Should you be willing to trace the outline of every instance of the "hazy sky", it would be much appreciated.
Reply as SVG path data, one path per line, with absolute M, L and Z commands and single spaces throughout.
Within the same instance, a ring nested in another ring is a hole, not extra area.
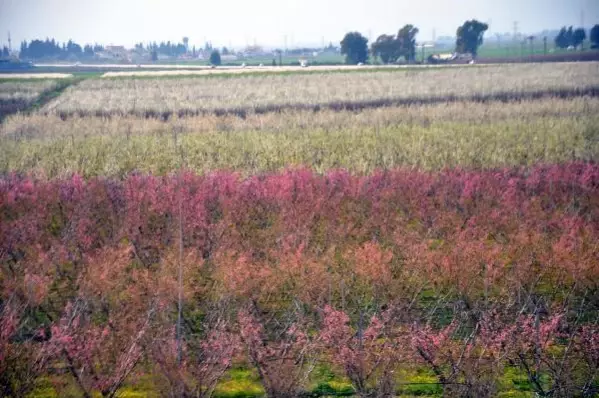
M 22 39 L 53 37 L 60 41 L 71 39 L 81 44 L 96 43 L 132 46 L 136 42 L 159 41 L 163 40 L 180 41 L 183 36 L 189 36 L 191 45 L 202 45 L 205 39 L 212 41 L 215 46 L 231 45 L 239 47 L 256 42 L 265 46 L 282 46 L 286 34 L 288 47 L 332 41 L 337 44 L 348 30 L 357 30 L 374 39 L 381 33 L 394 33 L 406 23 L 412 23 L 420 29 L 419 40 L 431 40 L 435 28 L 437 36 L 454 35 L 457 26 L 465 20 L 474 18 L 490 23 L 489 34 L 513 31 L 513 22 L 518 20 L 520 32 L 537 32 L 566 25 L 579 25 L 583 11 L 585 27 L 599 22 L 599 0 L 212 0 L 206 1 L 174 0 L 0 0 L 0 43 L 7 44 L 7 31 L 11 31 L 13 47 L 18 47 Z

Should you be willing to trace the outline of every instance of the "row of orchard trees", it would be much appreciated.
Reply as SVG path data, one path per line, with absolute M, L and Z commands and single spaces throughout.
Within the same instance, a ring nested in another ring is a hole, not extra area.
M 408 62 L 415 62 L 416 54 L 416 36 L 420 30 L 412 25 L 406 25 L 401 28 L 396 36 L 384 34 L 378 37 L 376 41 L 371 45 L 370 52 L 375 58 L 379 57 L 383 63 L 392 63 L 401 58 Z M 483 36 L 489 26 L 476 20 L 466 21 L 466 22 L 457 29 L 456 51 L 462 53 L 470 53 L 476 56 L 479 47 L 483 41 Z M 341 42 L 341 51 L 346 57 L 346 62 L 352 64 L 365 63 L 368 59 L 369 55 L 368 44 L 368 39 L 358 32 L 351 32 L 346 34 L 344 38 Z
M 59 393 L 76 387 L 82 396 L 115 396 L 126 383 L 145 372 L 164 397 L 210 396 L 226 371 L 237 362 L 255 368 L 269 397 L 296 397 L 317 362 L 332 364 L 337 373 L 347 376 L 359 396 L 387 396 L 408 381 L 402 375 L 428 369 L 448 396 L 492 397 L 503 388 L 502 374 L 516 368 L 539 396 L 592 397 L 599 393 L 599 256 L 599 165 L 577 163 L 518 170 L 419 172 L 408 170 L 385 171 L 361 177 L 337 170 L 321 176 L 302 169 L 245 178 L 227 172 L 201 176 L 189 173 L 160 177 L 133 174 L 123 180 L 70 178 L 47 181 L 7 175 L 0 182 L 0 396 L 23 396 L 33 389 L 38 378 L 45 375 Z
M 510 308 L 510 303 L 468 306 L 469 302 L 439 298 L 433 301 L 439 313 L 452 313 L 447 320 L 441 316 L 415 317 L 419 305 L 413 300 L 396 301 L 380 308 L 365 305 L 358 310 L 310 306 L 296 298 L 273 309 L 271 304 L 239 303 L 238 311 L 232 314 L 232 299 L 223 296 L 217 301 L 199 300 L 197 306 L 184 308 L 184 330 L 180 335 L 176 326 L 175 281 L 171 278 L 157 278 L 153 283 L 134 281 L 132 275 L 122 273 L 123 264 L 115 263 L 115 255 L 105 253 L 106 267 L 121 266 L 119 270 L 101 270 L 111 277 L 128 281 L 132 286 L 125 288 L 117 281 L 78 279 L 81 284 L 75 298 L 65 303 L 62 311 L 47 329 L 29 330 L 32 318 L 51 316 L 34 307 L 37 303 L 16 304 L 16 297 L 4 302 L 0 318 L 2 325 L 0 340 L 0 390 L 3 396 L 24 396 L 33 390 L 39 377 L 48 376 L 59 395 L 74 385 L 85 398 L 94 396 L 115 397 L 131 378 L 143 374 L 150 374 L 160 395 L 166 397 L 211 397 L 218 383 L 235 363 L 245 363 L 255 368 L 268 397 L 298 397 L 305 391 L 311 373 L 319 362 L 325 362 L 350 381 L 357 397 L 391 397 L 411 382 L 398 375 L 425 371 L 435 375 L 437 388 L 448 396 L 495 397 L 502 388 L 502 379 L 507 369 L 518 369 L 539 397 L 595 397 L 599 392 L 599 328 L 595 322 L 580 322 L 586 309 L 584 301 L 572 303 L 572 307 L 547 308 L 547 303 L 533 295 L 526 309 Z M 38 300 L 46 299 L 40 292 L 35 292 Z M 97 292 L 94 288 L 117 290 Z M 118 253 L 128 258 L 127 250 Z

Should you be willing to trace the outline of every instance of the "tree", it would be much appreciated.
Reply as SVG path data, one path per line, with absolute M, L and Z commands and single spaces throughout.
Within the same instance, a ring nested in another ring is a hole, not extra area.
M 584 28 L 578 28 L 573 31 L 572 44 L 575 47 L 583 46 L 582 45 L 587 36 Z
M 488 24 L 480 22 L 476 20 L 465 21 L 465 23 L 457 29 L 456 51 L 460 53 L 470 53 L 475 57 L 477 54 L 478 48 L 483 42 L 483 35 L 488 29 Z
M 563 49 L 568 47 L 569 45 L 569 40 L 567 36 L 567 29 L 566 27 L 562 27 L 559 32 L 557 36 L 555 38 L 555 43 L 556 47 L 561 48 Z
M 591 43 L 591 48 L 595 49 L 599 48 L 599 24 L 595 24 L 597 25 L 594 25 L 590 32 L 590 40 L 592 44 Z
M 189 46 L 189 38 L 187 37 L 183 37 L 182 42 L 183 40 L 183 44 L 185 48 L 185 51 L 188 52 Z
M 94 55 L 94 51 L 92 46 L 90 45 L 85 45 L 83 50 L 83 54 L 88 57 L 93 57 Z
M 217 66 L 221 65 L 221 58 L 220 54 L 218 50 L 213 50 L 210 56 L 210 63 L 213 65 Z
M 386 64 L 390 62 L 394 62 L 400 55 L 400 51 L 399 42 L 391 35 L 382 34 L 377 39 L 371 46 L 371 51 L 374 57 L 380 57 L 382 62 Z
M 9 51 L 8 47 L 4 46 L 2 50 L 2 57 L 9 57 L 10 55 L 10 51 Z
M 409 61 L 413 61 L 415 59 L 416 47 L 416 40 L 415 38 L 419 31 L 414 25 L 408 24 L 400 29 L 397 35 L 397 41 L 398 39 L 401 54 Z
M 68 371 L 80 389 L 83 396 L 87 398 L 91 398 L 96 391 L 100 392 L 102 397 L 115 397 L 125 381 L 140 361 L 143 354 L 141 342 L 149 328 L 150 320 L 153 310 L 148 311 L 147 317 L 139 322 L 134 323 L 120 319 L 109 318 L 107 324 L 102 326 L 94 324 L 86 315 L 88 304 L 80 300 L 74 303 L 68 303 L 61 319 L 51 327 L 51 337 L 48 343 L 49 349 L 56 357 L 64 360 Z
M 238 315 L 241 339 L 246 348 L 250 362 L 255 366 L 266 391 L 268 397 L 290 398 L 298 396 L 302 385 L 308 378 L 315 365 L 317 343 L 314 338 L 307 333 L 308 328 L 300 314 L 294 314 L 295 321 L 279 323 L 275 326 L 268 327 L 267 322 L 260 319 L 256 307 L 241 310 Z
M 334 309 L 327 305 L 324 309 L 323 325 L 319 333 L 319 338 L 327 351 L 330 352 L 332 361 L 343 369 L 359 397 L 384 396 L 391 396 L 394 391 L 394 381 L 393 373 L 394 369 L 403 358 L 402 347 L 407 347 L 407 343 L 398 336 L 389 335 L 390 329 L 391 311 L 387 311 L 379 315 L 373 315 L 367 326 L 363 321 L 364 315 L 360 313 L 360 321 L 356 331 L 351 326 L 349 317 L 345 312 Z
M 341 53 L 346 56 L 346 64 L 352 64 L 365 63 L 368 58 L 368 39 L 358 32 L 351 32 L 347 33 L 341 42 Z
M 166 328 L 161 335 L 161 344 L 152 344 L 151 342 L 156 340 L 154 336 L 150 339 L 151 352 L 151 358 L 157 365 L 160 372 L 165 378 L 166 386 L 158 386 L 162 391 L 164 396 L 174 396 L 183 398 L 200 397 L 198 398 L 211 397 L 218 382 L 232 364 L 232 360 L 239 348 L 239 340 L 237 336 L 227 330 L 227 325 L 223 319 L 218 319 L 215 325 L 208 325 L 207 332 L 200 338 L 199 333 L 195 333 L 184 341 L 180 351 L 183 358 L 179 359 L 179 351 L 174 328 Z
M 157 50 L 153 50 L 151 53 L 151 61 L 154 62 L 158 61 L 158 57 Z
M 227 47 L 223 47 L 221 52 L 223 56 L 224 55 L 229 55 L 229 51 Z

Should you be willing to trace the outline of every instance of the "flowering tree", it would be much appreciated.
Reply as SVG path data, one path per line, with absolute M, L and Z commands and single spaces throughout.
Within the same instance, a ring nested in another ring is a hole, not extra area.
M 273 397 L 289 398 L 298 396 L 302 386 L 313 369 L 317 345 L 313 337 L 307 334 L 305 325 L 301 320 L 287 325 L 280 331 L 268 335 L 264 324 L 258 318 L 253 310 L 243 309 L 238 316 L 241 339 L 246 348 L 250 361 L 256 368 L 268 396 Z
M 218 382 L 231 366 L 233 357 L 239 349 L 239 341 L 237 336 L 229 331 L 225 322 L 221 320 L 206 332 L 204 338 L 189 337 L 183 341 L 180 350 L 178 347 L 174 328 L 167 329 L 162 338 L 154 338 L 148 342 L 151 346 L 150 352 L 151 358 L 157 365 L 168 384 L 161 391 L 163 396 L 188 398 L 195 397 L 211 397 Z
M 503 361 L 502 353 L 500 349 L 503 345 L 503 340 L 505 336 L 498 332 L 497 317 L 493 314 L 484 314 L 479 321 L 471 328 L 456 318 L 448 325 L 438 330 L 433 329 L 430 325 L 421 326 L 417 325 L 412 329 L 411 343 L 421 362 L 433 372 L 446 394 L 450 395 L 470 397 L 492 397 L 497 395 L 497 375 L 501 374 Z
M 117 319 L 109 319 L 105 325 L 96 325 L 90 317 L 84 302 L 78 301 L 73 304 L 69 302 L 61 319 L 51 327 L 51 335 L 46 350 L 65 361 L 67 369 L 86 398 L 91 398 L 95 392 L 100 392 L 103 397 L 115 397 L 125 381 L 142 358 L 142 339 L 148 331 L 153 310 L 149 310 L 145 318 L 133 324 Z
M 395 386 L 394 371 L 400 361 L 406 358 L 402 349 L 401 336 L 395 336 L 389 333 L 390 311 L 385 312 L 379 316 L 374 315 L 366 327 L 359 325 L 356 331 L 350 325 L 350 319 L 345 313 L 326 306 L 324 310 L 324 318 L 319 338 L 326 349 L 331 355 L 332 361 L 343 368 L 346 375 L 352 383 L 357 394 L 361 397 L 369 397 L 373 396 L 382 397 L 393 395 Z
M 34 388 L 36 380 L 47 370 L 49 356 L 44 347 L 44 343 L 36 342 L 38 334 L 28 337 L 20 337 L 19 332 L 21 320 L 19 313 L 24 310 L 24 306 L 18 306 L 12 298 L 3 303 L 0 312 L 0 395 L 4 397 L 15 396 L 24 396 Z M 16 341 L 18 337 L 20 341 Z

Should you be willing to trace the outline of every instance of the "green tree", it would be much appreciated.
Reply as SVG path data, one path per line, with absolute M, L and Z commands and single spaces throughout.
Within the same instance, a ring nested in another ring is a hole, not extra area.
M 400 47 L 399 42 L 394 36 L 390 35 L 383 34 L 377 38 L 377 40 L 373 43 L 371 47 L 371 51 L 374 57 L 380 57 L 382 62 L 386 64 L 390 62 L 394 62 L 400 55 Z
M 221 65 L 221 56 L 219 51 L 217 50 L 213 50 L 210 55 L 210 63 L 215 66 L 217 66 Z
M 153 50 L 151 53 L 151 61 L 154 62 L 158 61 L 158 57 L 157 50 Z
M 584 28 L 578 28 L 573 31 L 572 42 L 572 46 L 577 47 L 582 46 L 583 43 L 587 36 L 586 37 L 586 32 Z
M 480 22 L 476 20 L 465 21 L 465 23 L 457 29 L 456 51 L 460 53 L 470 53 L 475 57 L 477 54 L 478 48 L 483 42 L 483 35 L 488 29 L 488 24 Z
M 85 56 L 89 57 L 93 57 L 94 55 L 94 51 L 92 46 L 88 44 L 87 43 L 84 47 L 83 52 Z
M 590 40 L 592 44 L 592 48 L 595 49 L 599 48 L 599 24 L 595 24 L 597 25 L 594 25 L 590 32 Z
M 10 53 L 8 47 L 4 46 L 2 50 L 2 57 L 9 57 Z
M 566 27 L 562 27 L 559 32 L 557 36 L 555 38 L 555 43 L 556 47 L 561 48 L 563 49 L 568 47 L 570 45 L 569 43 L 568 32 Z
M 346 64 L 352 64 L 365 63 L 368 58 L 368 39 L 358 32 L 348 32 L 345 36 L 341 42 L 341 53 L 346 56 Z
M 408 24 L 400 29 L 397 35 L 397 39 L 399 43 L 401 55 L 402 55 L 409 61 L 415 60 L 416 48 L 416 36 L 419 31 L 414 25 Z

